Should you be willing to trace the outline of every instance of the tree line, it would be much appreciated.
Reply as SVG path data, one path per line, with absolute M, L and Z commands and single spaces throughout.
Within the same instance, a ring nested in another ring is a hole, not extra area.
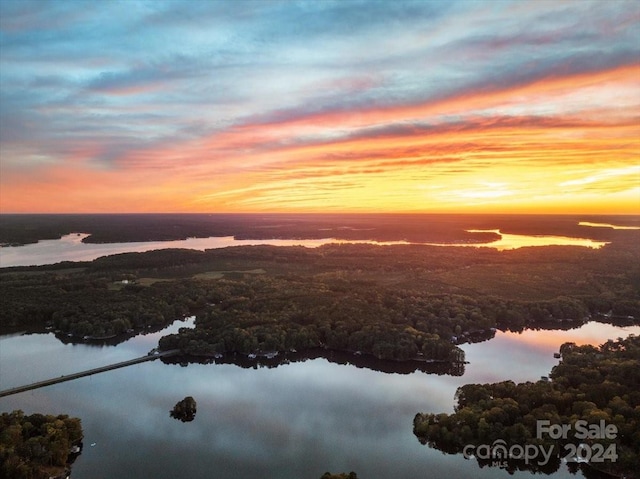
M 640 337 L 632 335 L 625 339 L 610 340 L 598 347 L 565 342 L 560 349 L 562 360 L 551 370 L 550 381 L 543 380 L 516 384 L 512 381 L 489 384 L 468 384 L 458 389 L 455 398 L 457 402 L 454 414 L 418 413 L 414 419 L 414 433 L 422 443 L 451 454 L 462 453 L 467 445 L 494 445 L 503 440 L 506 448 L 515 445 L 553 446 L 555 452 L 550 461 L 544 464 L 505 457 L 508 471 L 529 470 L 533 472 L 552 473 L 559 469 L 564 452 L 571 449 L 567 444 L 600 444 L 605 460 L 594 464 L 598 468 L 620 476 L 632 477 L 640 466 Z M 587 425 L 615 425 L 616 437 L 606 437 L 598 432 L 596 438 L 585 438 L 583 432 Z M 538 420 L 548 421 L 547 424 L 568 425 L 566 437 L 556 437 L 550 434 L 538 434 Z M 477 458 L 480 467 L 495 463 L 495 458 Z M 574 472 L 578 465 L 572 464 Z
M 160 347 L 166 349 L 178 348 L 188 355 L 212 355 L 236 352 L 245 354 L 318 348 L 366 353 L 380 359 L 402 361 L 410 359 L 463 361 L 459 344 L 492 338 L 495 330 L 521 331 L 526 328 L 566 328 L 578 326 L 590 318 L 637 323 L 640 319 L 640 252 L 624 244 L 596 251 L 579 248 L 535 248 L 506 252 L 485 249 L 408 246 L 386 247 L 367 245 L 328 245 L 314 250 L 300 247 L 237 247 L 206 251 L 168 250 L 114 255 L 89 262 L 25 268 L 3 268 L 0 272 L 0 322 L 4 328 L 47 325 L 70 341 L 81 341 L 157 330 L 186 315 L 197 315 L 196 327 L 162 339 Z M 554 286 L 540 289 L 548 282 Z
M 15 479 L 48 479 L 64 473 L 77 452 L 72 451 L 73 446 L 80 447 L 83 435 L 80 419 L 62 415 L 55 416 L 39 414 L 25 415 L 20 409 L 9 413 L 1 413 L 0 418 L 0 476 Z

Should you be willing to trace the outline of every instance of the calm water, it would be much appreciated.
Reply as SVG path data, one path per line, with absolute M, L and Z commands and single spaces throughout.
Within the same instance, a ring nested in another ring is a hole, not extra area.
M 317 479 L 324 471 L 356 471 L 362 479 L 415 478 L 507 478 L 512 476 L 495 468 L 478 469 L 476 462 L 464 460 L 461 455 L 448 456 L 420 444 L 412 433 L 412 420 L 416 412 L 452 412 L 455 389 L 468 382 L 520 381 L 537 380 L 558 362 L 552 356 L 564 341 L 598 344 L 609 338 L 640 333 L 640 327 L 620 328 L 591 322 L 579 329 L 568 331 L 528 331 L 522 334 L 499 333 L 489 342 L 463 346 L 469 362 L 464 377 L 430 375 L 419 372 L 406 375 L 382 373 L 316 359 L 274 368 L 244 369 L 231 365 L 167 365 L 157 360 L 0 399 L 0 412 L 21 408 L 26 412 L 63 413 L 82 418 L 85 436 L 83 452 L 73 467 L 73 479 L 248 478 Z M 51 334 L 11 335 L 0 338 L 0 380 L 2 389 L 38 380 L 140 356 L 155 346 L 159 337 L 185 324 L 178 321 L 166 331 L 132 339 L 117 346 L 64 345 Z M 198 410 L 195 421 L 185 424 L 169 417 L 171 406 L 189 394 L 197 400 Z M 553 478 L 576 478 L 562 470 Z M 513 476 L 529 479 L 532 474 L 525 472 Z
M 640 226 L 628 226 L 614 225 L 609 223 L 605 223 L 583 222 L 585 221 L 577 223 L 581 226 L 594 227 L 604 228 L 608 228 L 616 230 L 640 230 Z
M 300 245 L 312 248 L 331 243 L 371 244 L 386 245 L 409 244 L 403 241 L 378 242 L 374 241 L 346 241 L 330 238 L 310 240 L 283 240 L 279 239 L 259 240 L 236 240 L 233 236 L 201 238 L 191 238 L 184 240 L 128 243 L 90 244 L 81 242 L 88 234 L 68 234 L 57 240 L 42 240 L 34 244 L 11 247 L 0 247 L 0 267 L 42 265 L 65 261 L 90 261 L 102 256 L 128 252 L 142 252 L 160 249 L 175 248 L 183 248 L 200 250 L 247 245 L 262 245 L 287 246 Z M 501 235 L 501 240 L 489 243 L 467 244 L 427 244 L 438 246 L 492 247 L 501 250 L 518 248 L 528 246 L 569 245 L 598 248 L 607 243 L 583 238 L 575 238 L 559 236 L 540 236 L 505 234 L 497 230 L 469 230 L 473 232 L 494 232 Z

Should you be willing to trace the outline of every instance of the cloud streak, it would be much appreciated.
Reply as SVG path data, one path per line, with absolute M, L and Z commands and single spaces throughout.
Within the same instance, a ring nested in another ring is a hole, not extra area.
M 561 211 L 640 213 L 638 162 L 640 130 L 640 7 L 635 1 L 601 2 L 472 1 L 322 2 L 255 1 L 231 2 L 138 1 L 77 3 L 4 0 L 0 10 L 0 212 L 163 211 L 373 211 L 556 212 Z

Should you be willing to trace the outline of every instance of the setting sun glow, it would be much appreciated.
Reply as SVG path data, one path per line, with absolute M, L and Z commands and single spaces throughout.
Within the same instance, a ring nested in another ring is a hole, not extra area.
M 55 212 L 342 212 L 589 213 L 640 214 L 640 3 L 622 0 L 613 2 L 540 2 L 536 1 L 454 2 L 126 2 L 98 2 L 80 7 L 78 2 L 1 2 L 0 7 L 0 213 Z

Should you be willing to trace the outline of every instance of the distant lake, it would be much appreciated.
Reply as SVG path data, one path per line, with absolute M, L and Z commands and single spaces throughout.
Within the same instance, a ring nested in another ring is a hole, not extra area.
M 593 227 L 604 228 L 608 228 L 616 230 L 640 230 L 640 226 L 625 226 L 615 225 L 607 223 L 601 223 L 587 222 L 583 221 L 578 223 L 580 227 L 581 226 Z
M 479 468 L 475 461 L 466 460 L 460 455 L 445 455 L 419 443 L 412 432 L 412 419 L 417 412 L 453 412 L 455 390 L 465 383 L 483 383 L 512 379 L 517 382 L 537 380 L 559 362 L 552 356 L 563 342 L 599 344 L 610 338 L 640 333 L 640 327 L 622 328 L 591 322 L 578 329 L 566 331 L 526 331 L 521 334 L 498 332 L 492 341 L 462 345 L 469 363 L 462 377 L 442 376 L 417 372 L 410 374 L 390 374 L 317 359 L 270 368 L 245 369 L 232 365 L 169 365 L 157 360 L 0 399 L 0 412 L 21 408 L 27 413 L 67 414 L 81 418 L 85 435 L 83 451 L 73 467 L 72 479 L 140 478 L 241 479 L 269 478 L 280 479 L 317 479 L 326 471 L 355 471 L 364 479 L 478 478 L 483 479 L 532 478 L 529 472 L 508 473 L 496 468 Z M 178 321 L 163 332 L 135 337 L 115 347 L 63 344 L 52 334 L 9 335 L 0 337 L 1 388 L 6 388 L 141 356 L 157 345 L 158 338 L 186 324 Z M 169 409 L 188 394 L 196 399 L 198 408 L 194 422 L 182 423 L 169 417 Z M 574 479 L 563 465 L 552 479 Z
M 332 243 L 392 245 L 412 244 L 404 241 L 381 242 L 365 240 L 337 240 L 333 238 L 315 239 L 293 239 L 237 240 L 233 236 L 198 238 L 189 238 L 184 240 L 95 244 L 81 242 L 89 234 L 73 233 L 56 240 L 42 240 L 37 243 L 20 246 L 7 246 L 0 248 L 0 267 L 43 265 L 66 261 L 90 261 L 103 256 L 129 252 L 142 252 L 161 249 L 178 248 L 201 250 L 248 245 L 301 246 L 313 248 Z M 568 245 L 595 248 L 602 247 L 607 242 L 562 236 L 505 234 L 497 230 L 468 230 L 475 233 L 490 232 L 498 234 L 502 237 L 497 241 L 485 243 L 453 243 L 449 244 L 433 243 L 420 243 L 432 246 L 487 247 L 500 250 L 513 249 L 528 246 Z

